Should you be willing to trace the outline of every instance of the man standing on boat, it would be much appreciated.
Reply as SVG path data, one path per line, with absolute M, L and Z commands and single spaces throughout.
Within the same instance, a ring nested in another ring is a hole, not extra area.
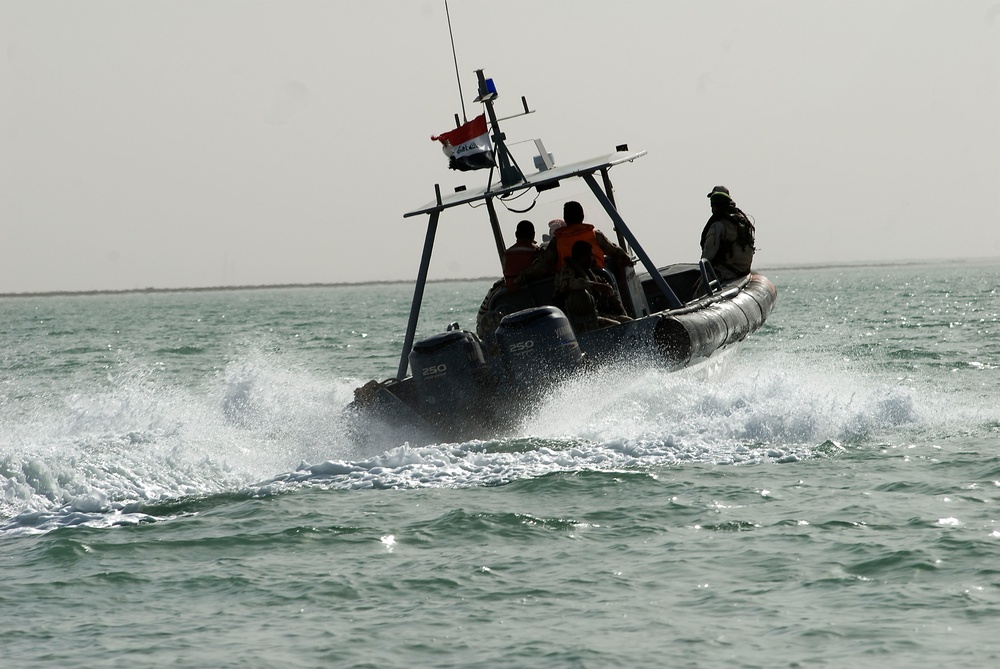
M 503 267 L 506 287 L 510 290 L 518 288 L 517 279 L 540 255 L 541 250 L 535 241 L 535 229 L 531 221 L 523 220 L 518 223 L 515 234 L 516 243 L 505 250 Z
M 737 207 L 727 188 L 723 186 L 717 186 L 708 194 L 712 213 L 701 234 L 702 258 L 709 260 L 718 278 L 723 281 L 732 279 L 749 274 L 755 250 L 755 227 L 750 218 Z
M 613 259 L 621 268 L 635 264 L 629 255 L 593 226 L 584 222 L 585 215 L 582 205 L 575 201 L 568 201 L 564 204 L 563 213 L 564 226 L 554 230 L 551 241 L 537 260 L 523 272 L 519 281 L 522 284 L 560 270 L 565 265 L 565 259 L 570 256 L 575 242 L 584 241 L 590 245 L 593 253 L 595 267 L 604 269 L 606 256 Z

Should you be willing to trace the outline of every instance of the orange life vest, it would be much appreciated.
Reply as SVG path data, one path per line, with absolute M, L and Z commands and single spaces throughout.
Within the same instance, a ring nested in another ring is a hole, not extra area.
M 595 268 L 603 268 L 605 264 L 604 259 L 604 252 L 598 244 L 594 226 L 586 223 L 579 223 L 561 227 L 554 231 L 552 243 L 556 244 L 557 256 L 557 271 L 565 265 L 565 258 L 571 255 L 573 245 L 579 241 L 587 241 L 592 247 L 595 260 Z
M 516 280 L 524 270 L 530 266 L 535 258 L 539 248 L 533 244 L 524 244 L 517 242 L 505 251 L 504 260 L 504 276 L 507 288 L 516 288 Z

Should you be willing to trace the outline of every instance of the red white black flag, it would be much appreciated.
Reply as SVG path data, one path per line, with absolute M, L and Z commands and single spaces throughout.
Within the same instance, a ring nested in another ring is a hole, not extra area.
M 484 114 L 453 130 L 431 138 L 442 143 L 444 152 L 449 158 L 449 168 L 462 171 L 491 168 L 495 165 L 492 146 L 489 138 L 486 120 Z

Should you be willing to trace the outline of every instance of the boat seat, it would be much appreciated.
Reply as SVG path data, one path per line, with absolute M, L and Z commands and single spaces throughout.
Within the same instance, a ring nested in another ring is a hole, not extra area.
M 685 304 L 695 298 L 695 289 L 701 274 L 697 265 L 686 265 L 679 271 L 661 271 L 662 276 L 681 302 Z M 667 310 L 670 306 L 666 298 L 647 274 L 641 283 L 651 313 Z

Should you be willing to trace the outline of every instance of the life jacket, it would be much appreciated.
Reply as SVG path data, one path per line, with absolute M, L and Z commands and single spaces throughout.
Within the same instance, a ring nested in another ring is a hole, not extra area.
M 586 223 L 578 223 L 558 228 L 553 234 L 552 243 L 556 245 L 557 257 L 556 271 L 562 268 L 565 264 L 565 258 L 571 255 L 573 245 L 578 241 L 585 241 L 591 244 L 594 254 L 596 268 L 604 268 L 604 252 L 598 244 L 594 226 Z
M 504 260 L 504 277 L 507 288 L 511 289 L 517 287 L 516 281 L 523 271 L 531 265 L 536 256 L 539 251 L 538 247 L 532 243 L 523 243 L 519 241 L 505 251 Z

